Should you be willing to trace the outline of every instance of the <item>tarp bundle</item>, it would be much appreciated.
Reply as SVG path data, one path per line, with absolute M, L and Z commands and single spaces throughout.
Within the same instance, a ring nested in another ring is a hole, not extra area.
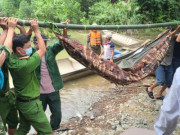
M 154 71 L 161 62 L 166 54 L 167 51 L 169 47 L 169 45 L 171 38 L 168 34 L 170 30 L 166 30 L 165 32 L 160 35 L 157 39 L 143 48 L 146 51 L 137 52 L 138 50 L 125 56 L 119 60 L 119 63 L 121 63 L 123 58 L 129 59 L 133 54 L 137 57 L 142 56 L 140 60 L 139 58 L 133 65 L 133 66 L 125 70 L 121 68 L 115 63 L 101 59 L 100 57 L 88 48 L 75 40 L 64 38 L 61 40 L 64 47 L 71 57 L 72 57 L 82 64 L 86 67 L 100 75 L 110 81 L 117 84 L 125 85 L 134 82 L 138 81 L 146 77 Z M 143 52 L 143 55 L 140 53 Z M 141 48 L 138 49 L 142 49 L 142 46 Z
M 116 60 L 116 62 L 120 68 L 125 69 L 129 69 L 138 64 L 152 49 L 158 44 L 162 41 L 162 39 L 166 37 L 168 33 L 166 32 L 161 34 L 160 35 L 158 38 L 151 42 L 140 47 L 136 50 L 127 55 Z

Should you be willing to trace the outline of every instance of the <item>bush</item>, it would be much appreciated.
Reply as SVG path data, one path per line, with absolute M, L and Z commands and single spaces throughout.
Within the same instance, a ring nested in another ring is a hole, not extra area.
M 124 24 L 122 25 L 129 24 L 137 24 L 141 21 L 141 17 L 142 18 L 140 14 L 137 14 L 138 8 L 139 7 L 135 4 L 137 3 L 128 2 L 130 3 L 126 2 L 120 0 L 120 1 L 114 4 L 112 4 L 108 1 L 102 1 L 95 4 L 91 7 L 90 8 L 89 17 L 90 23 L 96 22 L 97 23 L 102 25 L 109 24 L 114 24 L 119 25 Z

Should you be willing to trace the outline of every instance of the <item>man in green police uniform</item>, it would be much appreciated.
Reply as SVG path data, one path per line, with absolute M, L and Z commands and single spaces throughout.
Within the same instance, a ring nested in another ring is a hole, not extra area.
M 43 56 L 41 62 L 40 66 L 36 69 L 36 75 L 40 84 L 40 99 L 42 102 L 43 108 L 45 112 L 46 109 L 48 104 L 52 114 L 50 118 L 50 122 L 53 132 L 52 130 L 52 135 L 54 135 L 55 131 L 60 128 L 61 116 L 61 105 L 59 91 L 64 86 L 63 83 L 55 58 L 58 53 L 65 48 L 59 43 L 61 42 L 56 42 L 52 45 L 47 46 L 47 45 L 47 42 L 48 38 L 43 34 L 41 34 L 42 37 L 45 42 L 45 44 L 47 47 L 46 50 L 45 56 Z M 37 47 L 33 49 L 36 50 L 40 48 L 38 46 L 39 44 L 37 40 L 35 36 L 33 39 L 34 45 Z
M 40 34 L 37 20 L 31 20 L 30 23 L 39 44 L 39 50 L 31 56 L 32 52 L 32 48 L 31 46 L 29 37 L 26 36 L 22 34 L 16 35 L 14 36 L 13 41 L 13 49 L 14 53 L 10 56 L 8 63 L 8 66 L 12 76 L 16 95 L 17 97 L 17 107 L 19 111 L 20 121 L 20 125 L 15 135 L 26 135 L 30 129 L 30 125 L 32 125 L 38 133 L 40 135 L 50 135 L 52 130 L 51 127 L 43 110 L 42 104 L 40 100 L 39 99 L 40 91 L 40 87 L 34 71 L 40 64 L 41 58 L 44 56 L 46 49 L 44 42 Z
M 10 135 L 14 135 L 15 132 L 17 127 L 18 122 L 18 118 L 17 111 L 15 107 L 15 97 L 12 91 L 10 91 L 9 85 L 9 81 L 7 65 L 6 61 L 2 66 L 1 68 L 4 75 L 4 85 L 2 89 L 0 91 L 0 115 L 2 119 L 3 123 L 6 129 L 6 123 L 8 126 L 8 134 Z M 6 59 L 8 58 L 11 52 L 12 48 L 12 39 L 14 34 L 14 30 L 17 24 L 17 19 L 9 18 L 0 18 L 0 22 L 1 26 L 3 29 L 3 33 L 1 34 L 0 41 L 0 52 L 4 51 L 6 55 Z M 7 24 L 8 22 L 8 26 Z

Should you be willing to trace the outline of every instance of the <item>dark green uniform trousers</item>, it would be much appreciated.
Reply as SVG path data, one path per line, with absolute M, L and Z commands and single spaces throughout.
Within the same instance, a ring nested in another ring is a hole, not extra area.
M 48 94 L 40 94 L 40 99 L 42 102 L 43 108 L 45 112 L 46 109 L 48 104 L 50 109 L 50 110 L 52 114 L 51 113 L 50 122 L 51 126 L 53 130 L 56 130 L 60 128 L 60 124 L 62 115 L 61 110 L 61 102 L 60 98 L 59 91 L 55 91 L 55 92 Z
M 10 129 L 16 129 L 17 126 L 19 122 L 17 110 L 15 103 L 15 94 L 14 96 L 13 92 L 10 91 L 7 95 L 8 96 L 2 97 L 0 97 L 0 115 L 1 117 L 6 130 L 7 130 L 6 125 L 7 124 Z
M 17 107 L 19 111 L 20 121 L 20 125 L 15 135 L 25 135 L 29 132 L 31 124 L 38 133 L 38 135 L 51 135 L 52 130 L 48 120 L 43 109 L 41 101 L 38 99 L 36 99 L 36 100 L 28 102 L 21 102 L 17 100 Z
M 1 117 L 0 118 L 0 135 L 5 135 L 6 134 L 5 131 L 3 123 Z

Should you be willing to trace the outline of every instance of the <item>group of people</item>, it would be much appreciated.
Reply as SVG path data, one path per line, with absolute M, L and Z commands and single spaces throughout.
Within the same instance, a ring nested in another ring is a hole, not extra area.
M 101 57 L 104 53 L 104 59 L 107 60 L 113 61 L 114 51 L 115 46 L 114 46 L 113 42 L 111 42 L 112 35 L 111 34 L 107 34 L 103 36 L 104 38 L 104 42 L 103 44 L 103 39 L 101 34 L 99 30 L 90 30 L 90 31 L 87 38 L 87 47 L 90 47 L 92 50 L 94 52 Z M 102 46 L 103 50 L 101 52 L 101 48 Z
M 53 45 L 47 46 L 47 41 L 49 40 L 45 35 L 40 33 L 38 24 L 37 20 L 30 20 L 30 28 L 26 33 L 25 27 L 17 25 L 17 19 L 11 18 L 0 18 L 0 25 L 3 30 L 2 34 L 0 36 L 0 81 L 0 116 L 2 120 L 0 124 L 0 133 L 5 135 L 5 131 L 3 131 L 2 123 L 3 121 L 4 128 L 8 133 L 10 135 L 25 135 L 29 132 L 31 125 L 33 126 L 36 131 L 38 135 L 54 135 L 56 130 L 60 129 L 61 115 L 61 102 L 60 98 L 59 91 L 64 86 L 55 58 L 57 54 L 63 50 L 63 46 L 61 45 L 61 41 L 56 41 Z M 14 91 L 10 90 L 9 83 L 8 70 L 9 70 L 13 79 Z M 49 122 L 46 116 L 44 111 L 46 110 L 48 104 L 52 114 Z M 34 47 L 31 46 L 30 39 L 33 31 L 35 35 L 33 39 Z M 15 34 L 15 30 L 16 26 L 19 29 L 21 34 Z M 63 29 L 64 33 L 67 34 L 67 30 Z M 19 129 L 16 128 L 19 123 Z M 68 19 L 65 23 L 69 23 Z
M 63 47 L 60 40 L 49 46 L 47 46 L 47 41 L 49 40 L 45 35 L 40 33 L 37 20 L 31 19 L 30 22 L 30 27 L 27 32 L 23 26 L 17 25 L 17 19 L 13 18 L 0 18 L 0 26 L 3 31 L 0 36 L 0 109 L 0 134 L 5 134 L 4 128 L 7 131 L 9 135 L 26 135 L 29 131 L 32 125 L 39 135 L 54 135 L 56 131 L 60 128 L 61 116 L 61 101 L 59 91 L 64 86 L 55 58 L 57 54 L 63 50 Z M 162 94 L 166 88 L 170 88 L 160 112 L 158 119 L 154 125 L 157 135 L 170 135 L 176 126 L 180 111 L 180 103 L 179 105 L 180 93 L 179 91 L 180 87 L 179 79 L 180 73 L 180 68 L 176 69 L 180 66 L 180 34 L 176 35 L 180 30 L 180 26 L 169 35 L 172 37 L 169 49 L 163 61 L 156 71 L 157 82 L 150 87 L 146 89 L 147 93 L 150 98 L 154 98 L 153 92 L 153 88 L 161 84 L 163 86 L 156 99 L 163 99 Z M 113 61 L 114 49 L 114 45 L 111 41 L 111 35 L 104 35 L 105 40 L 104 43 L 100 31 L 96 30 L 90 30 L 87 41 L 87 47 L 90 47 L 97 54 L 101 57 L 104 53 L 104 59 Z M 13 79 L 14 89 L 10 91 L 8 70 L 9 70 Z M 44 112 L 47 107 L 48 104 L 52 114 L 49 122 Z M 30 38 L 33 32 L 34 34 L 33 41 L 34 47 L 31 46 Z M 63 36 L 67 38 L 67 29 L 63 29 Z M 21 34 L 15 34 L 15 30 L 16 26 L 19 29 Z M 19 129 L 16 128 L 19 123 Z M 65 23 L 69 23 L 69 19 Z M 101 52 L 101 45 L 103 49 Z
M 159 92 L 156 97 L 156 99 L 164 100 L 160 110 L 159 115 L 154 125 L 154 128 L 157 135 L 171 135 L 175 128 L 177 124 L 178 119 L 180 115 L 180 81 L 179 77 L 180 77 L 180 46 L 180 24 L 177 29 L 172 29 L 169 35 L 171 38 L 169 46 L 169 48 L 166 55 L 160 65 L 156 70 L 155 72 L 156 78 L 156 83 L 152 84 L 150 87 L 146 88 L 147 95 L 154 100 L 153 89 L 158 86 L 162 86 L 160 91 Z M 90 42 L 90 48 L 101 57 L 104 52 L 104 59 L 112 61 L 114 53 L 114 45 L 111 41 L 111 35 L 106 35 L 104 36 L 105 40 L 104 45 L 103 42 L 102 37 L 99 31 L 97 30 L 90 30 L 90 32 L 88 36 L 87 45 L 88 47 Z M 167 93 L 165 100 L 163 94 L 166 88 L 168 93 L 168 95 Z M 103 44 L 103 49 L 101 52 L 101 46 Z
M 32 125 L 39 135 L 54 135 L 56 131 L 60 128 L 61 116 L 61 102 L 59 92 L 59 90 L 63 88 L 64 85 L 55 59 L 56 55 L 63 50 L 63 47 L 60 40 L 56 42 L 52 45 L 47 46 L 47 41 L 49 40 L 45 35 L 40 33 L 38 24 L 37 20 L 30 19 L 30 26 L 27 32 L 24 27 L 17 24 L 18 19 L 4 17 L 6 18 L 0 18 L 0 25 L 3 31 L 0 37 L 0 109 L 0 133 L 5 134 L 5 131 L 7 131 L 9 135 L 24 135 L 28 133 Z M 113 61 L 114 45 L 111 41 L 111 36 L 106 35 L 105 39 L 104 48 L 101 53 L 101 46 L 103 42 L 102 37 L 100 32 L 96 30 L 92 30 L 89 35 L 89 40 L 91 48 L 95 50 L 92 50 L 99 55 L 104 53 L 105 59 Z M 52 114 L 50 118 L 50 124 L 47 118 L 44 111 L 46 110 L 48 104 Z M 8 70 L 10 71 L 13 81 L 14 86 L 14 90 L 10 90 L 9 81 L 9 75 Z M 34 33 L 33 41 L 34 47 L 32 47 L 30 41 L 32 33 Z M 63 29 L 63 36 L 67 38 L 67 29 Z M 18 28 L 20 30 L 20 34 L 15 34 L 15 28 Z M 68 20 L 62 23 L 68 24 L 70 21 Z M 18 123 L 19 125 L 18 130 L 17 127 Z M 57 37 L 60 35 L 56 35 Z

